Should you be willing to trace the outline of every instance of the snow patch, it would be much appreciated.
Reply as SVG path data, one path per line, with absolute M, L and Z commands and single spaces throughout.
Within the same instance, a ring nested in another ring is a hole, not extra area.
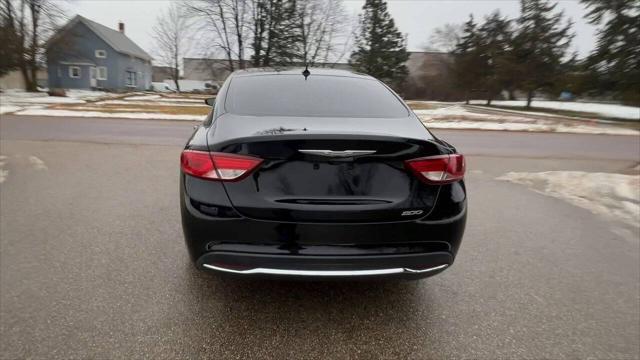
M 109 97 L 119 96 L 121 94 L 114 93 L 110 93 L 102 91 L 81 90 L 79 89 L 67 89 L 66 92 L 67 97 L 75 99 L 84 100 L 93 100 L 98 98 Z
M 35 156 L 32 155 L 28 157 L 29 163 L 37 170 L 47 170 L 48 168 L 44 162 L 44 161 Z
M 2 114 L 11 113 L 22 109 L 21 107 L 13 105 L 0 105 L 0 114 Z
M 622 221 L 633 226 L 640 227 L 640 175 L 629 175 L 609 173 L 593 173 L 578 171 L 550 171 L 537 173 L 517 172 L 510 172 L 496 179 L 524 185 L 539 193 L 564 200 L 574 205 L 588 210 L 595 214 L 605 216 L 611 219 Z
M 616 104 L 609 104 L 582 102 L 565 102 L 557 101 L 533 100 L 531 104 L 533 108 L 560 110 L 580 112 L 593 113 L 606 117 L 634 120 L 640 121 L 640 107 L 628 106 Z M 501 106 L 522 107 L 526 106 L 526 101 L 519 101 L 492 101 L 493 105 Z M 485 100 L 473 100 L 471 104 L 486 104 Z
M 585 125 L 546 124 L 524 123 L 497 122 L 487 121 L 424 121 L 425 125 L 431 129 L 451 129 L 482 130 L 516 131 L 539 132 L 577 133 L 580 134 L 597 134 L 620 135 L 629 135 L 638 136 L 640 132 L 632 129 L 613 127 L 609 127 Z
M 450 106 L 442 107 L 435 109 L 424 109 L 414 110 L 415 115 L 423 116 L 431 118 L 436 118 L 446 116 L 450 117 L 453 116 L 471 116 L 475 118 L 495 118 L 495 115 L 482 114 L 470 112 L 461 105 L 454 105 Z

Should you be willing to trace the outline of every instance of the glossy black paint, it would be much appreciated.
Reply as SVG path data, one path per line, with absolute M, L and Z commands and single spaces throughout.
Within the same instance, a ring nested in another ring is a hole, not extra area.
M 224 103 L 227 91 L 234 76 L 253 76 L 249 73 L 233 73 L 218 94 L 214 110 L 203 124 L 194 131 L 185 148 L 257 156 L 265 160 L 248 178 L 235 182 L 220 182 L 201 179 L 180 173 L 180 197 L 182 220 L 186 244 L 193 262 L 200 268 L 206 263 L 222 263 L 232 267 L 260 267 L 333 270 L 375 269 L 410 266 L 424 268 L 453 263 L 463 235 L 466 219 L 466 191 L 463 181 L 437 186 L 424 184 L 403 167 L 404 160 L 427 156 L 454 153 L 456 149 L 432 135 L 409 109 L 407 118 L 326 118 L 241 116 L 225 113 Z M 299 149 L 330 149 L 335 151 L 374 149 L 376 154 L 338 159 L 300 153 Z M 422 210 L 421 214 L 402 216 L 405 210 Z M 311 76 L 335 76 L 331 71 L 319 75 L 316 70 Z M 362 76 L 338 71 L 339 76 Z

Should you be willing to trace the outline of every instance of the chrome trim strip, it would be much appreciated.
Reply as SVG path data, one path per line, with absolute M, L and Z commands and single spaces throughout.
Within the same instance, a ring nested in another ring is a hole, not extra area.
M 368 155 L 376 153 L 376 150 L 351 150 L 337 151 L 331 150 L 309 149 L 299 149 L 298 151 L 305 154 L 330 157 L 350 157 L 357 156 Z
M 224 272 L 249 275 L 250 274 L 275 275 L 294 276 L 316 276 L 320 277 L 325 276 L 329 277 L 334 276 L 338 277 L 343 276 L 360 276 L 383 275 L 410 273 L 416 274 L 421 273 L 425 273 L 443 269 L 450 265 L 445 264 L 430 268 L 424 269 L 396 268 L 361 270 L 303 270 L 285 269 L 263 268 L 256 268 L 244 270 L 238 270 L 226 268 L 208 264 L 203 264 L 204 267 L 210 269 Z

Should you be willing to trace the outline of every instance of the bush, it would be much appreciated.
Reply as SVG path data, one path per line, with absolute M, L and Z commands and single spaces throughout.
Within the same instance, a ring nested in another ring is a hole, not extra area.
M 47 92 L 49 96 L 64 97 L 66 97 L 66 93 L 64 89 L 60 88 L 52 88 Z

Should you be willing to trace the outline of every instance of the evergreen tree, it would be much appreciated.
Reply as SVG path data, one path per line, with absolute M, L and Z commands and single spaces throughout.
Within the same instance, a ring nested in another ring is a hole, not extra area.
M 363 9 L 363 13 L 360 17 L 360 32 L 356 38 L 356 50 L 351 54 L 350 63 L 355 70 L 371 75 L 395 87 L 399 86 L 404 80 L 408 72 L 405 64 L 409 56 L 407 52 L 405 39 L 395 26 L 394 22 L 387 9 L 387 3 L 383 0 L 366 0 Z
M 600 90 L 607 91 L 615 91 L 620 98 L 630 103 L 640 104 L 640 0 L 582 0 L 589 10 L 586 16 L 592 24 L 598 25 L 604 23 L 602 27 L 598 32 L 598 40 L 594 51 L 587 60 L 587 65 L 600 77 L 599 86 Z
M 274 6 L 272 10 L 272 25 L 269 31 L 269 38 L 271 39 L 269 55 L 271 59 L 263 65 L 276 67 L 283 66 L 289 66 L 300 57 L 300 49 L 301 37 L 300 30 L 297 24 L 297 7 L 296 0 L 290 0 L 286 1 L 280 0 L 274 0 Z
M 482 66 L 482 79 L 487 100 L 487 105 L 490 105 L 492 100 L 503 90 L 512 86 L 511 80 L 512 72 L 512 60 L 508 55 L 511 48 L 512 37 L 510 20 L 503 18 L 498 11 L 496 11 L 485 19 L 485 23 L 479 28 L 479 49 Z
M 461 37 L 453 52 L 454 58 L 452 69 L 454 80 L 456 87 L 464 92 L 466 103 L 468 104 L 472 93 L 477 91 L 483 86 L 482 82 L 486 71 L 485 67 L 486 63 L 481 52 L 481 39 L 478 32 L 477 26 L 471 14 L 468 21 L 464 24 Z
M 514 39 L 512 58 L 517 71 L 516 81 L 519 89 L 527 92 L 527 107 L 530 107 L 531 101 L 536 91 L 543 89 L 551 89 L 560 75 L 563 62 L 572 37 L 570 30 L 572 25 L 570 21 L 563 25 L 563 12 L 553 13 L 557 4 L 552 5 L 546 0 L 521 0 L 521 14 L 517 21 L 518 32 Z
M 274 67 L 290 65 L 299 58 L 300 31 L 297 25 L 296 1 L 272 0 L 258 0 L 254 6 L 253 21 L 254 31 L 252 46 L 253 50 L 252 61 L 253 66 L 258 67 L 265 66 L 263 67 L 273 66 Z

